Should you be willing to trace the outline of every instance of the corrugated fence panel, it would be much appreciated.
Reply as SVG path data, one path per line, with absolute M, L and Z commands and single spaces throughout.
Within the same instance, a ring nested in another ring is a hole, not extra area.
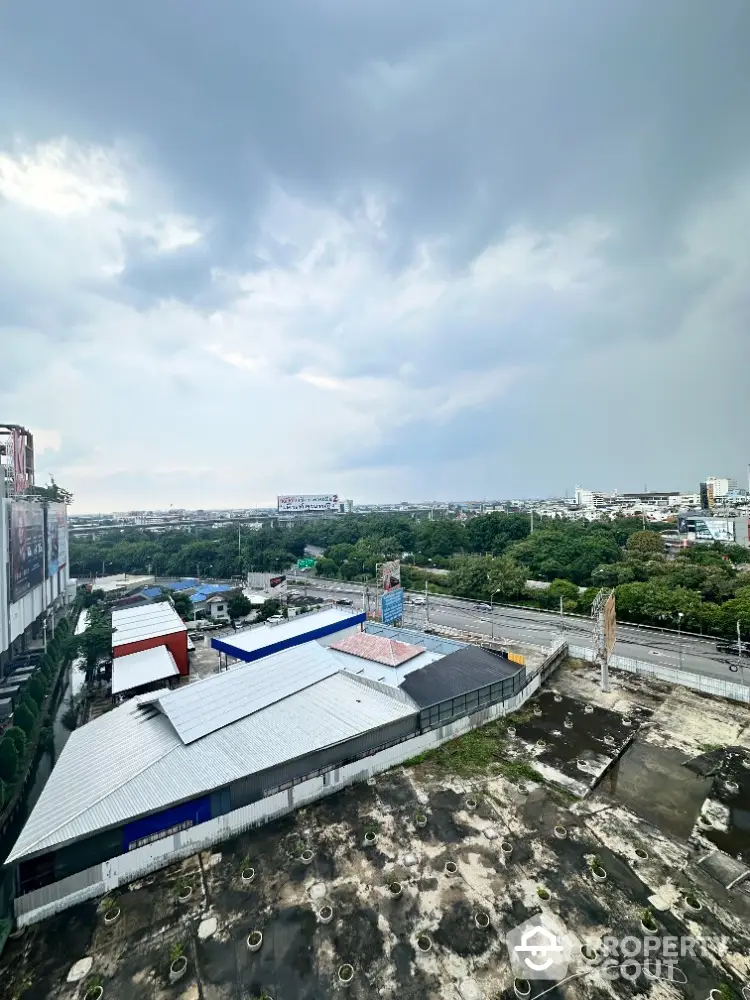
M 62 880 L 15 898 L 14 905 L 18 926 L 23 926 L 27 923 L 38 921 L 85 900 L 96 897 L 105 891 L 102 866 L 96 866 L 74 874 Z
M 708 694 L 744 703 L 750 703 L 750 687 L 717 677 L 698 674 L 677 668 L 616 655 L 611 657 L 609 662 L 612 667 L 650 679 L 683 686 Z M 585 647 L 569 646 L 570 656 L 594 662 L 595 650 Z

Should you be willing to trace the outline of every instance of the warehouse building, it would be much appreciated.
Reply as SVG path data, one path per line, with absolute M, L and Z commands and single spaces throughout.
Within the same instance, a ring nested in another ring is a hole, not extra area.
M 544 666 L 541 662 L 530 672 L 495 653 L 412 631 L 410 644 L 380 632 L 374 647 L 367 638 L 356 652 L 332 649 L 312 640 L 171 691 L 164 689 L 136 697 L 72 733 L 6 864 L 15 867 L 18 893 L 14 908 L 20 925 L 33 922 L 76 903 L 109 892 L 156 869 L 390 767 L 518 707 L 538 688 Z M 426 664 L 405 675 L 398 687 L 341 667 L 343 658 L 375 664 L 361 653 L 383 655 L 385 641 L 396 663 L 377 663 L 377 669 L 398 670 L 410 662 Z
M 345 608 L 330 607 L 299 616 L 274 624 L 265 624 L 237 632 L 235 635 L 212 639 L 212 646 L 226 657 L 246 662 L 252 662 L 289 648 L 316 640 L 323 645 L 328 645 L 336 639 L 360 630 L 366 619 L 366 614 Z
M 172 655 L 181 675 L 186 676 L 189 671 L 187 640 L 187 627 L 170 603 L 165 601 L 141 606 L 116 609 L 112 612 L 113 635 L 112 640 L 113 673 L 115 659 L 146 650 L 161 646 L 167 647 Z

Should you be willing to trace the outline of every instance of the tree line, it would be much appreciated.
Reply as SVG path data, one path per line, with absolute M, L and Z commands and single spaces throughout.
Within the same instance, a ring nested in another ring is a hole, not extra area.
M 334 519 L 298 522 L 289 527 L 265 526 L 260 532 L 238 531 L 232 527 L 175 530 L 156 534 L 140 529 L 113 530 L 93 539 L 71 538 L 71 571 L 79 577 L 104 572 L 152 573 L 158 576 L 204 576 L 231 579 L 253 570 L 286 572 L 304 553 L 306 544 L 324 549 L 316 564 L 317 575 L 333 579 L 374 583 L 377 564 L 391 558 L 401 558 L 403 583 L 409 588 L 422 587 L 479 600 L 514 601 L 552 608 L 587 613 L 599 587 L 616 588 L 619 618 L 650 624 L 676 625 L 679 614 L 683 628 L 720 635 L 734 635 L 738 621 L 743 632 L 750 632 L 749 550 L 730 546 L 694 547 L 668 559 L 659 532 L 672 526 L 667 524 L 643 524 L 637 517 L 594 522 L 539 518 L 532 534 L 530 520 L 525 514 L 495 512 L 461 521 L 452 519 L 422 520 L 407 514 L 346 515 Z M 550 582 L 547 590 L 528 590 L 526 580 Z
M 77 650 L 79 641 L 71 629 L 70 621 L 66 618 L 58 623 L 54 636 L 47 645 L 47 649 L 31 678 L 27 683 L 22 697 L 13 714 L 13 725 L 4 731 L 0 740 L 0 811 L 12 798 L 19 783 L 23 781 L 30 765 L 38 742 L 51 740 L 51 729 L 46 728 L 47 700 L 53 689 L 60 671 L 68 666 Z

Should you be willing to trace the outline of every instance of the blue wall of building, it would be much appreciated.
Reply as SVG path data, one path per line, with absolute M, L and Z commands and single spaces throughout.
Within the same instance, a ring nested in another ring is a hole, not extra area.
M 212 818 L 210 796 L 205 796 L 172 807 L 159 813 L 147 816 L 126 825 L 123 829 L 123 845 L 124 851 L 130 850 L 132 845 L 143 839 L 185 824 L 185 828 L 205 822 Z
M 247 662 L 252 662 L 289 648 L 309 642 L 351 627 L 366 621 L 366 615 L 362 612 L 330 625 L 313 629 L 300 635 L 290 637 L 286 639 L 259 649 L 248 651 L 235 646 L 231 642 L 224 639 L 212 639 L 212 647 L 237 659 Z

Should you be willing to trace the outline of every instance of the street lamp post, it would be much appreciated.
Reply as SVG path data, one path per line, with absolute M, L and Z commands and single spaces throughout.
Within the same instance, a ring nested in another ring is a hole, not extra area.
M 491 628 L 491 638 L 494 642 L 494 622 L 493 601 L 494 595 L 499 592 L 501 588 L 497 588 L 491 592 L 490 599 L 490 606 Z
M 677 615 L 678 646 L 678 656 L 679 668 L 681 671 L 683 663 L 682 656 L 681 631 L 681 622 L 683 617 L 683 613 L 678 612 Z

